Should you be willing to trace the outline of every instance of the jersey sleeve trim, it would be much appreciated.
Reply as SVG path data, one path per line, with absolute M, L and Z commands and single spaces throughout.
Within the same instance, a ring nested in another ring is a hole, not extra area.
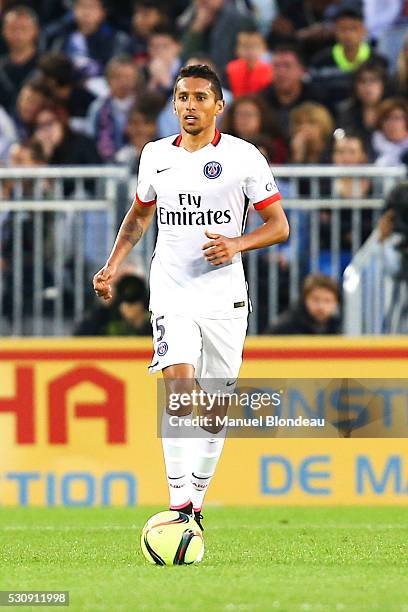
M 172 143 L 173 146 L 179 147 L 181 143 L 182 138 L 182 134 L 179 134 L 176 138 Z
M 256 210 L 261 210 L 274 203 L 282 199 L 282 197 L 280 193 L 279 192 L 261 201 L 256 203 L 253 205 Z
M 152 206 L 156 204 L 156 199 L 146 202 L 142 201 L 139 197 L 137 193 L 136 194 L 136 200 L 139 205 L 143 207 L 148 207 Z
M 215 130 L 215 134 L 213 139 L 211 142 L 211 143 L 213 146 L 217 146 L 221 139 L 221 134 L 217 127 Z

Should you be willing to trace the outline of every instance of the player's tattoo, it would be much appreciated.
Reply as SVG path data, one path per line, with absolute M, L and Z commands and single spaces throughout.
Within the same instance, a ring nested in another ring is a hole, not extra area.
M 136 220 L 129 220 L 123 225 L 121 234 L 123 239 L 126 240 L 132 244 L 134 247 L 141 238 L 143 234 L 143 228 L 139 220 L 135 219 Z

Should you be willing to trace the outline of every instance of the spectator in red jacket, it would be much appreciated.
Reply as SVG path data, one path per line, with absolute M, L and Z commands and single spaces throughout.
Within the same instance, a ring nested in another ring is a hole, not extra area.
M 242 31 L 238 34 L 236 52 L 238 59 L 233 60 L 227 64 L 226 71 L 230 89 L 235 97 L 248 94 L 256 93 L 267 87 L 273 81 L 273 72 L 271 64 L 263 59 L 267 49 L 263 35 L 257 30 L 249 31 Z

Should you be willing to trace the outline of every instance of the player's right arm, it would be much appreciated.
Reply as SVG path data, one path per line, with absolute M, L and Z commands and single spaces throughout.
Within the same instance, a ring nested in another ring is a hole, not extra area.
M 152 205 L 147 207 L 140 206 L 136 198 L 130 209 L 123 220 L 110 255 L 104 267 L 94 275 L 93 283 L 96 294 L 106 300 L 111 299 L 112 295 L 111 285 L 112 281 L 115 276 L 120 265 L 125 259 L 131 250 L 139 241 L 148 228 L 151 222 L 155 212 L 156 206 Z
M 96 273 L 93 279 L 93 283 L 96 294 L 106 300 L 111 299 L 112 295 L 111 283 L 115 276 L 120 265 L 125 259 L 133 247 L 137 244 L 149 227 L 156 210 L 156 194 L 151 182 L 152 172 L 152 159 L 151 144 L 147 144 L 143 150 L 140 161 L 137 191 L 135 199 L 130 209 L 123 220 L 110 255 L 104 267 Z

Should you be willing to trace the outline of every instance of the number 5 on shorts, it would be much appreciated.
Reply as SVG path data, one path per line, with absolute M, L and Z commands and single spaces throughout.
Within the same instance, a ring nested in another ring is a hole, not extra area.
M 157 342 L 160 342 L 163 338 L 165 334 L 165 329 L 164 325 L 160 324 L 159 323 L 160 320 L 164 319 L 164 316 L 161 316 L 156 318 L 156 329 L 159 335 L 158 339 L 157 337 Z

